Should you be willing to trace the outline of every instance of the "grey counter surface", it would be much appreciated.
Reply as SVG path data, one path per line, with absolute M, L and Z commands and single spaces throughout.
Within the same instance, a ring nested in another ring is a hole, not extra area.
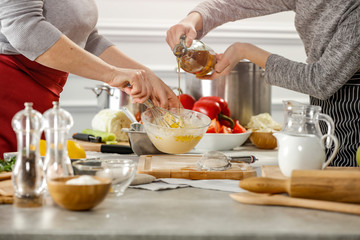
M 45 206 L 40 208 L 26 209 L 17 208 L 10 205 L 0 205 L 0 238 L 5 240 L 22 239 L 42 240 L 47 239 L 56 240 L 60 239 L 87 240 L 130 239 L 173 239 L 266 239 L 360 239 L 360 216 L 299 208 L 247 205 L 236 202 L 229 197 L 229 192 L 191 188 L 178 189 L 161 191 L 152 191 L 136 189 L 128 189 L 123 196 L 118 198 L 111 196 L 91 211 L 80 212 L 68 211 L 56 206 Z

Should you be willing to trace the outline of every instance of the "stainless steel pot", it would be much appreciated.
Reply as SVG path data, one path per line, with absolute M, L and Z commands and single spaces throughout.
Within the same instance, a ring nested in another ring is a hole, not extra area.
M 91 90 L 95 93 L 97 100 L 98 106 L 100 110 L 106 108 L 118 110 L 122 107 L 125 107 L 129 109 L 129 111 L 135 115 L 138 111 L 142 112 L 142 108 L 141 104 L 136 104 L 132 103 L 131 98 L 131 97 L 124 92 L 117 88 L 112 87 L 107 84 L 99 84 L 94 87 L 86 87 L 86 88 Z
M 186 73 L 186 86 L 185 93 L 189 94 L 198 99 L 203 96 L 218 96 L 224 98 L 228 103 L 231 113 L 231 117 L 239 120 L 242 125 L 246 125 L 249 121 L 251 116 L 266 112 L 271 113 L 271 86 L 264 81 L 264 70 L 250 61 L 240 61 L 234 68 L 229 75 L 220 78 L 216 80 L 202 80 L 198 79 L 192 74 Z

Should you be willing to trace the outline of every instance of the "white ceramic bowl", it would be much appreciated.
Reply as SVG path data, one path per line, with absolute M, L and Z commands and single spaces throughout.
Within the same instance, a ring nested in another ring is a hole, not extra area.
M 191 152 L 197 152 L 204 153 L 210 151 L 220 151 L 231 150 L 245 143 L 245 142 L 249 137 L 252 131 L 248 131 L 244 133 L 223 134 L 225 133 L 206 133 L 200 141 L 194 148 Z

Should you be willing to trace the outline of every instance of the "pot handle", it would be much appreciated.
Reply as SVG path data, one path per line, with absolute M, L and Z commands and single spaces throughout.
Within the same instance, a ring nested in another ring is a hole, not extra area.
M 96 95 L 98 98 L 101 95 L 102 91 L 105 91 L 109 96 L 113 96 L 114 94 L 114 90 L 109 87 L 105 86 L 100 86 L 102 87 L 85 87 L 85 89 L 89 89 L 93 91 Z

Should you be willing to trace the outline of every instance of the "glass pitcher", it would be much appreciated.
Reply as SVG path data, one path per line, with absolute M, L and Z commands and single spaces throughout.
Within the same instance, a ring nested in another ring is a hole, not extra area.
M 305 104 L 294 101 L 283 101 L 284 107 L 284 123 L 282 133 L 294 135 L 299 134 L 310 134 L 315 135 L 320 138 L 323 136 L 320 128 L 319 121 L 324 121 L 327 126 L 327 134 L 334 135 L 335 126 L 333 120 L 330 116 L 326 114 L 320 113 L 322 107 L 313 105 Z M 328 138 L 326 144 L 328 149 L 331 145 L 331 140 L 332 139 Z
M 14 201 L 14 205 L 18 207 L 38 207 L 42 206 L 42 197 L 45 184 L 42 161 L 40 157 L 39 144 L 40 138 L 42 131 L 42 115 L 32 107 L 33 103 L 27 102 L 25 104 L 25 109 L 16 113 L 12 120 L 12 125 L 17 137 L 17 149 L 18 149 L 15 166 L 13 170 L 12 179 L 15 194 Z
M 174 55 L 179 59 L 180 63 L 180 67 L 185 71 L 194 74 L 198 77 L 204 76 L 213 71 L 216 63 L 216 55 L 214 51 L 209 47 L 202 42 L 198 40 L 194 40 L 191 46 L 188 49 L 185 44 L 185 40 L 186 36 L 182 35 L 180 39 L 180 43 L 175 46 L 173 50 Z

